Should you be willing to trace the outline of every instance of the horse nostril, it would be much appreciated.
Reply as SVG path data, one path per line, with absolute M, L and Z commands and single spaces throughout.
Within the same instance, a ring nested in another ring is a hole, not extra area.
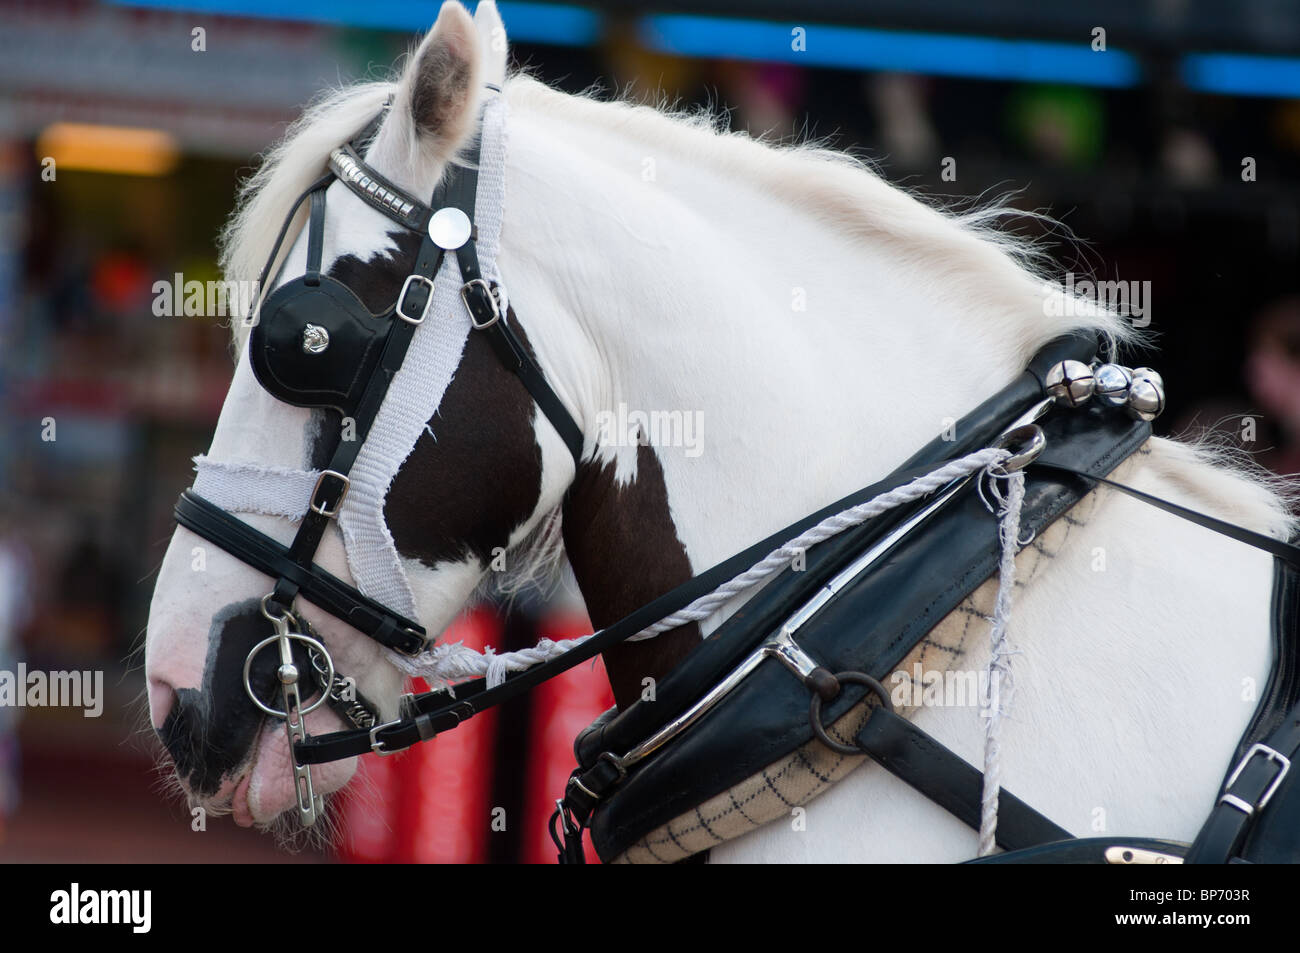
M 176 702 L 176 694 L 173 688 L 165 682 L 150 677 L 147 687 L 151 723 L 157 733 L 161 731 Z

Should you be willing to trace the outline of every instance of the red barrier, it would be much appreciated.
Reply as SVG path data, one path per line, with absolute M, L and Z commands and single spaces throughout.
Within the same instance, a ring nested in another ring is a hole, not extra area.
M 556 849 L 548 832 L 548 822 L 555 809 L 555 800 L 563 794 L 569 776 L 577 764 L 572 747 L 575 736 L 601 713 L 614 704 L 602 661 L 597 657 L 593 662 L 580 665 L 533 689 L 529 721 L 530 753 L 525 802 L 524 839 L 520 860 L 527 863 L 556 863 Z M 585 616 L 556 614 L 539 625 L 539 636 L 559 641 L 588 634 L 593 630 Z M 588 862 L 599 862 L 588 840 L 586 850 Z
M 341 808 L 345 835 L 338 855 L 345 862 L 434 863 L 478 863 L 487 861 L 493 829 L 492 789 L 498 714 L 491 709 L 435 739 L 391 757 L 363 756 L 357 778 L 342 799 Z M 548 821 L 576 763 L 572 750 L 573 738 L 614 701 L 599 657 L 533 689 L 528 722 L 528 762 L 522 778 L 525 788 L 520 862 L 556 863 L 556 851 L 548 832 Z M 448 631 L 443 640 L 460 641 L 481 651 L 486 645 L 500 646 L 503 622 L 490 606 L 470 613 Z M 591 633 L 591 626 L 583 615 L 557 614 L 540 623 L 535 637 L 559 641 Z M 588 843 L 588 860 L 598 862 Z M 428 690 L 419 679 L 414 690 Z
M 481 863 L 487 859 L 492 817 L 491 793 L 497 720 L 495 711 L 487 711 L 454 730 L 389 758 L 371 754 L 362 757 L 357 777 L 343 797 L 342 812 L 344 835 L 338 856 L 345 862 L 433 863 Z M 502 623 L 491 607 L 474 610 L 449 628 L 442 641 L 461 641 L 474 649 L 500 645 Z M 414 691 L 429 690 L 422 680 L 415 679 Z

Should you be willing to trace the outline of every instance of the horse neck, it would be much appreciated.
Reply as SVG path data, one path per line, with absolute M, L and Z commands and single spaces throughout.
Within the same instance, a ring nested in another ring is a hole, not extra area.
M 503 272 L 538 353 L 591 435 L 627 444 L 629 424 L 679 424 L 678 428 L 649 433 L 652 445 L 598 446 L 595 459 L 581 468 L 566 500 L 565 545 L 594 624 L 602 626 L 781 527 L 878 478 L 1019 371 L 1033 347 L 1062 330 L 1046 328 L 1041 300 L 1020 293 L 1019 314 L 981 314 L 957 271 L 937 274 L 916 256 L 850 235 L 812 208 L 690 154 L 584 125 L 516 111 L 512 117 Z M 638 697 L 644 676 L 660 676 L 699 640 L 694 626 L 606 656 L 620 706 Z

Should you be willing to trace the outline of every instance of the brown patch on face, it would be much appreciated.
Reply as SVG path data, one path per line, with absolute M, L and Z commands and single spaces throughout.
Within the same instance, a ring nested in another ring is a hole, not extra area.
M 599 630 L 692 578 L 692 569 L 671 517 L 662 467 L 652 447 L 639 445 L 636 479 L 621 488 L 615 481 L 615 464 L 582 463 L 565 503 L 563 528 L 566 550 L 582 590 L 593 625 Z M 603 657 L 619 710 L 623 710 L 641 698 L 643 677 L 661 678 L 701 642 L 698 624 L 689 624 L 646 641 L 625 643 L 604 653 Z
M 385 518 L 399 553 L 428 565 L 474 557 L 485 567 L 491 560 L 494 547 L 508 547 L 511 534 L 533 514 L 540 500 L 542 460 L 534 429 L 535 406 L 520 379 L 504 367 L 485 335 L 471 331 L 461 362 L 430 425 L 434 436 L 425 431 L 395 477 L 385 503 Z M 511 310 L 507 318 L 526 347 L 526 339 Z

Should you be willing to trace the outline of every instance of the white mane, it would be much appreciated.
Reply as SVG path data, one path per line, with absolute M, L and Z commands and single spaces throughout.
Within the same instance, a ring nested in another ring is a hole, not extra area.
M 990 202 L 959 212 L 931 204 L 880 177 L 867 162 L 847 152 L 809 143 L 779 144 L 754 139 L 745 132 L 722 129 L 724 118 L 707 112 L 690 112 L 560 92 L 526 75 L 514 75 L 505 90 L 513 108 L 523 112 L 542 113 L 555 122 L 620 136 L 660 153 L 667 150 L 731 179 L 748 180 L 769 197 L 787 202 L 803 215 L 811 214 L 852 240 L 887 247 L 907 260 L 924 262 L 937 286 L 946 286 L 966 302 L 979 302 L 989 314 L 1024 314 L 1027 307 L 1042 315 L 1041 337 L 1024 343 L 1022 356 L 1027 360 L 1043 343 L 1070 329 L 1093 327 L 1112 344 L 1141 337 L 1136 330 L 1115 315 L 1095 308 L 1066 320 L 1043 313 L 1046 286 L 1061 287 L 1048 276 L 1053 262 L 1044 248 L 999 227 L 1010 216 L 1028 216 L 1058 227 L 1049 216 L 1014 209 L 1001 202 Z

